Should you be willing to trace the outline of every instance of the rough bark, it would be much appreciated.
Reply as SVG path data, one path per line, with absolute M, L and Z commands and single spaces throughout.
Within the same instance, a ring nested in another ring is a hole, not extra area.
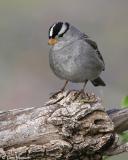
M 114 150 L 111 154 L 115 152 L 116 154 L 127 151 L 127 147 L 123 147 L 119 149 L 118 140 L 118 136 L 116 132 L 120 133 L 121 132 L 128 129 L 127 121 L 128 119 L 128 109 L 120 110 L 114 110 L 107 114 L 102 104 L 100 99 L 94 95 L 88 95 L 80 94 L 79 96 L 77 91 L 72 91 L 70 92 L 66 91 L 59 94 L 53 98 L 48 101 L 43 107 L 37 108 L 17 109 L 5 112 L 0 112 L 0 159 L 19 160 L 40 160 L 44 159 L 51 160 L 59 159 L 72 160 L 78 159 L 83 160 L 100 160 L 102 157 L 102 155 L 110 155 L 110 151 Z

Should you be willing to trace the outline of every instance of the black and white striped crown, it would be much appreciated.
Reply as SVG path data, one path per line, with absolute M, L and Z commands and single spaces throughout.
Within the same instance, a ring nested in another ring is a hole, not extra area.
M 68 31 L 69 27 L 69 23 L 65 22 L 56 22 L 58 23 L 54 23 L 50 28 L 49 31 L 48 35 L 49 34 L 48 36 L 50 37 L 48 38 L 55 38 L 56 36 L 61 37 L 65 34 L 63 33 L 66 33 Z

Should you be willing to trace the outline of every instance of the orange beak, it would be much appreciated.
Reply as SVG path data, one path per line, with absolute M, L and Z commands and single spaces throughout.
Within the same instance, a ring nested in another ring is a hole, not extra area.
M 53 38 L 50 38 L 48 41 L 49 46 L 50 45 L 54 45 L 58 42 L 57 39 Z

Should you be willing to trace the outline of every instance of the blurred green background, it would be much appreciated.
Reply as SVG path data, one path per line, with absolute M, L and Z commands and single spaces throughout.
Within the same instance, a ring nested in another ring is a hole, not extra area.
M 98 95 L 101 96 L 106 107 L 118 107 L 123 97 L 128 94 L 128 0 L 62 0 L 0 0 L 0 109 L 5 110 L 14 108 L 29 107 L 34 106 L 38 107 L 43 105 L 48 98 L 50 93 L 60 89 L 64 82 L 55 77 L 50 69 L 48 59 L 48 54 L 49 46 L 47 45 L 48 37 L 48 30 L 51 25 L 52 24 L 57 21 L 68 21 L 90 36 L 96 41 L 103 56 L 106 64 L 106 70 L 102 75 L 103 78 L 107 85 L 104 89 L 103 87 L 94 88 L 89 82 L 86 89 L 91 92 L 92 91 Z M 79 89 L 81 85 L 74 84 L 70 83 L 68 88 Z M 128 155 L 124 156 L 116 156 L 115 159 L 126 158 Z

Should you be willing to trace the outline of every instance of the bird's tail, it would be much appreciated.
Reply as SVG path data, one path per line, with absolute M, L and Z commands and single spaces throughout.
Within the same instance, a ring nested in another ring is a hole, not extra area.
M 97 87 L 98 86 L 106 86 L 105 82 L 99 77 L 91 81 L 93 85 Z

